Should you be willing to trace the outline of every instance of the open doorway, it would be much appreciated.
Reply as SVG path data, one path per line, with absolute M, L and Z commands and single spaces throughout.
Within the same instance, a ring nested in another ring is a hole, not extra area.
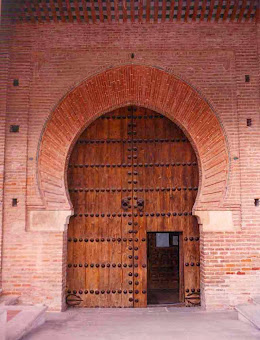
M 147 294 L 148 292 L 147 299 L 148 305 L 178 304 L 183 302 L 183 288 L 181 242 L 182 242 L 181 233 L 175 232 L 150 232 L 148 235 L 148 241 L 147 250 L 148 264 L 147 283 L 148 287 Z

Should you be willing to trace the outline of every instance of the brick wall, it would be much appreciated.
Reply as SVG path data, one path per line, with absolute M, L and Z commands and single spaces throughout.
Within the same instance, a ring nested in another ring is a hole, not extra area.
M 9 61 L 9 44 L 10 38 L 9 26 L 5 27 L 1 27 L 0 30 L 1 41 L 0 48 L 0 101 L 0 293 L 2 288 L 2 282 L 1 277 L 2 273 L 1 269 L 2 265 L 2 257 L 3 223 L 3 208 L 4 186 L 4 168 L 5 146 L 5 132 L 6 124 L 5 126 L 6 116 L 6 112 L 7 84 L 8 79 Z
M 213 107 L 224 127 L 229 147 L 231 174 L 227 194 L 228 203 L 241 210 L 242 215 L 235 221 L 241 225 L 241 231 L 234 233 L 205 233 L 201 235 L 202 281 L 204 300 L 208 308 L 228 308 L 240 302 L 246 301 L 259 291 L 260 274 L 259 251 L 260 208 L 254 206 L 254 198 L 259 198 L 260 192 L 259 127 L 259 54 L 257 46 L 257 27 L 256 23 L 244 24 L 136 24 L 103 24 L 97 25 L 61 24 L 18 24 L 13 27 L 13 37 L 10 49 L 10 70 L 7 89 L 7 110 L 5 174 L 3 272 L 3 287 L 6 292 L 18 293 L 22 295 L 22 300 L 28 302 L 46 303 L 53 309 L 60 307 L 62 298 L 61 290 L 65 283 L 63 278 L 65 253 L 63 240 L 66 235 L 61 232 L 26 232 L 26 213 L 29 208 L 43 207 L 37 184 L 36 170 L 38 145 L 44 124 L 52 111 L 66 93 L 87 77 L 115 65 L 134 62 L 140 64 L 152 65 L 174 72 L 201 92 Z M 20 124 L 20 134 L 9 133 L 9 124 Z M 12 87 L 13 78 L 19 78 L 20 87 Z M 12 207 L 11 201 L 13 197 L 18 198 L 18 207 Z M 247 127 L 246 118 L 252 118 L 252 127 Z M 245 83 L 245 74 L 250 75 L 250 83 Z M 131 52 L 136 56 L 131 59 Z

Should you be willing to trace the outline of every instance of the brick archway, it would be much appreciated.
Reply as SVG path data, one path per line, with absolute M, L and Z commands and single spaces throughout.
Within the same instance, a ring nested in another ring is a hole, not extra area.
M 200 164 L 200 188 L 194 209 L 201 220 L 209 219 L 208 214 L 199 216 L 198 211 L 211 211 L 220 212 L 227 209 L 222 207 L 227 185 L 229 161 L 227 145 L 223 129 L 218 119 L 207 101 L 195 90 L 189 85 L 171 73 L 152 67 L 137 65 L 125 65 L 106 70 L 87 79 L 65 96 L 55 109 L 47 122 L 40 141 L 38 157 L 38 177 L 39 185 L 46 211 L 63 211 L 65 215 L 72 210 L 66 186 L 66 172 L 67 162 L 71 149 L 80 133 L 94 120 L 105 112 L 109 112 L 115 108 L 131 104 L 146 107 L 165 115 L 182 128 L 190 139 L 196 151 Z

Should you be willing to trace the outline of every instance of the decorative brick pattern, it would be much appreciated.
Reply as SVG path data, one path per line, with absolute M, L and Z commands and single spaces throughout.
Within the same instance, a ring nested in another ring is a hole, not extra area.
M 68 153 L 80 132 L 91 122 L 105 112 L 109 112 L 115 108 L 131 104 L 146 107 L 163 114 L 174 121 L 186 131 L 197 151 L 201 166 L 201 187 L 199 197 L 196 205 L 197 209 L 212 210 L 221 208 L 227 182 L 228 164 L 228 155 L 224 133 L 216 116 L 205 100 L 190 86 L 173 75 L 158 69 L 145 66 L 133 65 L 127 65 L 108 70 L 88 79 L 68 94 L 56 108 L 48 122 L 43 135 L 39 155 L 39 181 L 46 208 L 63 210 L 71 208 L 67 202 L 66 187 L 66 163 L 69 155 Z
M 68 1 L 62 0 L 55 2 L 44 0 L 23 0 L 13 3 L 8 14 L 21 21 L 41 22 L 84 22 L 92 24 L 107 22 L 125 23 L 130 22 L 148 22 L 152 23 L 175 22 L 196 22 L 200 21 L 217 22 L 241 22 L 254 21 L 256 17 L 257 7 L 257 0 L 251 0 L 237 1 L 233 0 L 225 2 L 218 0 L 213 1 L 207 0 L 194 0 L 193 2 L 180 0 L 170 1 L 164 0 L 156 1 L 150 1 L 130 0 L 126 1 L 120 0 L 116 1 L 96 0 L 91 1 L 79 0 L 72 0 Z

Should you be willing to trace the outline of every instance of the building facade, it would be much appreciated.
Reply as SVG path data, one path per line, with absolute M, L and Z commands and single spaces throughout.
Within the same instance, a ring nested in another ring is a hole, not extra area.
M 260 127 L 259 102 L 260 30 L 257 1 L 210 2 L 204 1 L 183 2 L 163 1 L 158 3 L 141 1 L 115 1 L 40 1 L 18 2 L 10 7 L 5 4 L 1 25 L 0 116 L 0 170 L 1 234 L 0 253 L 1 262 L 0 285 L 3 294 L 18 294 L 23 303 L 45 303 L 53 310 L 64 310 L 68 293 L 68 277 L 77 282 L 77 270 L 72 275 L 68 269 L 69 239 L 76 236 L 67 232 L 76 210 L 68 176 L 70 159 L 82 133 L 105 115 L 127 108 L 138 111 L 149 110 L 151 116 L 161 115 L 174 123 L 182 132 L 196 154 L 198 169 L 198 190 L 191 211 L 199 227 L 199 289 L 201 304 L 209 309 L 231 308 L 237 304 L 248 301 L 260 292 Z M 167 221 L 168 227 L 162 230 L 155 226 L 150 231 L 185 232 L 185 225 L 174 230 Z M 160 216 L 163 225 L 168 216 Z M 81 296 L 77 287 L 76 294 L 71 295 Z M 106 159 L 107 148 L 102 157 Z M 175 157 L 170 155 L 169 163 Z M 90 150 L 86 144 L 86 154 Z M 94 211 L 102 210 L 102 205 Z

